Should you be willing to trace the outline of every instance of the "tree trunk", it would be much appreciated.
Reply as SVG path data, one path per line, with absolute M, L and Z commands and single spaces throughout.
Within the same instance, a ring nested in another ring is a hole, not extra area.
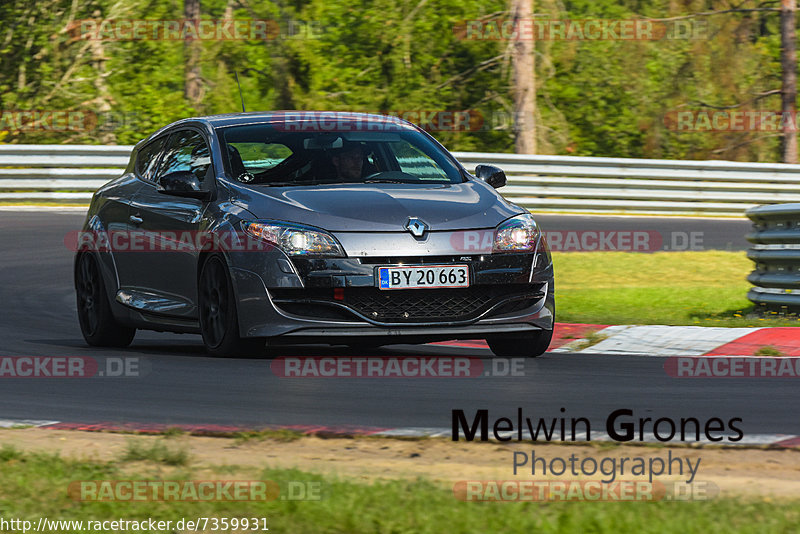
M 797 78 L 796 25 L 796 0 L 783 0 L 780 14 L 781 32 L 782 101 L 783 133 L 783 162 L 797 164 L 798 159 L 797 127 L 796 118 Z
M 184 42 L 185 73 L 185 83 L 184 92 L 185 96 L 193 107 L 197 108 L 201 102 L 202 97 L 202 93 L 200 70 L 200 43 L 187 34 L 187 36 Z M 200 0 L 184 0 L 184 18 L 188 20 L 199 20 L 200 16 Z
M 513 43 L 512 54 L 513 76 L 513 90 L 515 145 L 515 153 L 526 154 L 533 154 L 537 151 L 535 122 L 536 102 L 534 40 L 518 38 Z M 530 24 L 533 14 L 533 0 L 511 0 L 511 14 L 516 28 L 520 28 L 525 23 Z
M 98 130 L 99 139 L 102 144 L 112 144 L 116 143 L 116 134 L 112 128 L 114 124 L 110 114 L 113 110 L 114 99 L 108 86 L 106 79 L 109 74 L 106 67 L 106 63 L 108 59 L 105 54 L 102 40 L 93 40 L 90 45 L 95 72 L 93 83 L 98 95 L 92 100 L 92 108 L 97 111 L 103 123 L 98 122 L 96 126 Z

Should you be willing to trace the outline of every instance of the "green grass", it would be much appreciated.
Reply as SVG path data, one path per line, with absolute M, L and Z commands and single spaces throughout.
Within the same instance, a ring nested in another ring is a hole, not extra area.
M 800 501 L 759 498 L 748 500 L 722 498 L 706 502 L 612 503 L 599 502 L 545 503 L 490 503 L 462 502 L 455 499 L 451 489 L 425 480 L 394 480 L 366 484 L 290 470 L 263 469 L 258 478 L 278 482 L 283 488 L 288 481 L 318 482 L 322 489 L 322 500 L 221 503 L 195 502 L 77 502 L 68 497 L 67 488 L 71 481 L 131 479 L 131 475 L 119 471 L 124 464 L 69 460 L 56 455 L 22 453 L 0 455 L 0 514 L 3 518 L 85 520 L 145 519 L 168 520 L 202 517 L 266 517 L 271 532 L 289 532 L 298 534 L 363 533 L 512 533 L 667 533 L 794 533 L 800 518 Z M 183 475 L 194 477 L 190 467 Z M 163 479 L 176 480 L 173 474 Z
M 288 429 L 270 429 L 266 430 L 237 432 L 233 434 L 234 441 L 237 446 L 252 441 L 263 441 L 268 439 L 280 442 L 291 442 L 299 440 L 305 435 L 300 432 Z
M 19 459 L 23 456 L 22 452 L 15 448 L 6 444 L 0 448 L 0 463 L 4 463 Z
M 167 438 L 171 437 L 175 437 L 185 435 L 188 433 L 180 427 L 168 427 L 161 432 L 161 435 Z
M 592 252 L 554 253 L 557 318 L 559 322 L 605 324 L 654 324 L 712 326 L 800 326 L 797 316 L 759 311 L 747 300 L 746 295 L 751 286 L 745 278 L 753 269 L 753 264 L 743 252 L 709 251 L 692 252 L 660 252 L 651 254 L 614 252 Z
M 584 335 L 583 340 L 574 347 L 574 350 L 583 350 L 597 344 L 606 339 L 608 336 L 600 334 L 596 331 L 593 330 L 588 332 Z
M 785 354 L 780 350 L 772 346 L 766 345 L 768 346 L 763 346 L 757 349 L 754 353 L 755 356 L 780 357 L 785 356 Z
M 150 461 L 171 466 L 183 466 L 188 464 L 190 459 L 189 453 L 186 449 L 175 446 L 171 446 L 161 439 L 147 444 L 141 441 L 129 441 L 127 445 L 123 461 Z

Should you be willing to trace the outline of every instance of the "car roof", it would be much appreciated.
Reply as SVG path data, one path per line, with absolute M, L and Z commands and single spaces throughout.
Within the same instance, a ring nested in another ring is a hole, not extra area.
M 266 112 L 260 111 L 223 114 L 205 116 L 183 119 L 168 126 L 173 126 L 183 122 L 198 122 L 205 123 L 214 128 L 239 125 L 262 123 L 268 124 L 289 121 L 300 123 L 306 123 L 340 121 L 368 121 L 374 123 L 391 123 L 397 126 L 401 125 L 410 130 L 417 129 L 413 124 L 399 117 L 368 113 L 345 111 L 295 111 L 284 110 Z
M 345 129 L 353 127 L 353 123 L 368 122 L 374 127 L 382 124 L 391 125 L 393 129 L 419 130 L 414 124 L 398 117 L 368 113 L 345 111 L 316 111 L 283 110 L 267 112 L 263 111 L 222 114 L 185 118 L 169 124 L 161 128 L 137 144 L 137 147 L 145 143 L 169 129 L 180 126 L 204 126 L 210 129 L 222 128 L 232 126 L 258 124 L 274 124 L 290 121 L 300 131 L 312 129 L 315 123 L 319 124 L 321 131 L 337 131 L 335 125 L 348 124 Z

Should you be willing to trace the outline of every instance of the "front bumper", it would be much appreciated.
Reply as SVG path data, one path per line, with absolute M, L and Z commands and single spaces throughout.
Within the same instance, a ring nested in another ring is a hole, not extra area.
M 513 333 L 553 329 L 554 319 L 553 270 L 549 253 L 545 250 L 535 254 L 491 254 L 436 256 L 376 256 L 334 259 L 315 259 L 275 257 L 271 261 L 262 257 L 257 264 L 245 266 L 233 261 L 233 272 L 239 307 L 240 334 L 245 337 L 268 337 L 285 336 L 287 341 L 298 342 L 300 338 L 328 342 L 364 337 L 398 338 L 411 342 L 445 339 L 468 339 L 506 332 Z M 466 288 L 379 290 L 376 281 L 378 267 L 397 265 L 450 265 L 469 265 L 470 286 Z M 253 262 L 253 255 L 240 259 Z

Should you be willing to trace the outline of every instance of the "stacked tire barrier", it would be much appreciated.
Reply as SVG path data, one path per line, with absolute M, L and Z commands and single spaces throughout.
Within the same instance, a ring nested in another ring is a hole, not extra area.
M 760 206 L 747 210 L 745 215 L 753 221 L 753 230 L 745 236 L 753 245 L 748 251 L 748 256 L 755 264 L 755 268 L 748 277 L 748 281 L 755 286 L 749 290 L 747 297 L 751 302 L 771 308 L 778 308 L 794 311 L 800 310 L 800 203 L 791 203 Z

